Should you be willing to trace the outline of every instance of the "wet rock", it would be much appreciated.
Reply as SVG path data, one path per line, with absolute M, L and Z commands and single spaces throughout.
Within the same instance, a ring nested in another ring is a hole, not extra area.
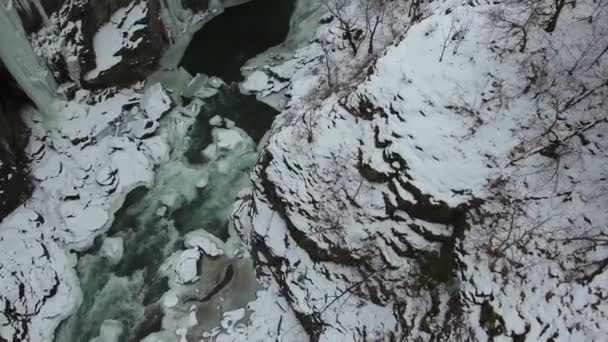
M 205 11 L 210 8 L 209 7 L 209 0 L 181 0 L 182 4 L 185 8 L 191 9 L 194 12 L 201 12 Z
M 27 33 L 31 33 L 37 31 L 44 25 L 45 21 L 44 15 L 48 16 L 49 14 L 58 10 L 64 0 L 44 0 L 39 2 L 43 9 L 42 14 L 31 1 L 16 1 L 17 10 L 22 21 L 23 27 Z
M 28 162 L 24 152 L 29 136 L 29 131 L 21 119 L 19 113 L 21 106 L 29 102 L 26 96 L 18 87 L 6 70 L 0 64 L 0 221 L 28 198 L 32 190 L 31 182 L 28 173 Z

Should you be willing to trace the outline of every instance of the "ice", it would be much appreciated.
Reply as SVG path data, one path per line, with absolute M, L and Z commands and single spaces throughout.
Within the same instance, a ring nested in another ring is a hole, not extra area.
M 214 76 L 209 79 L 209 85 L 214 88 L 218 89 L 222 87 L 227 84 L 220 78 L 215 76 Z
M 236 123 L 230 119 L 224 118 L 224 123 L 226 128 L 231 129 L 236 127 Z
M 240 149 L 253 143 L 250 137 L 242 130 L 238 128 L 227 129 L 221 128 L 214 128 L 212 131 L 213 143 L 208 146 L 203 152 L 203 155 L 210 159 L 214 159 L 232 150 Z
M 104 186 L 108 186 L 113 184 L 116 180 L 117 169 L 114 166 L 106 164 L 106 165 L 101 166 L 97 172 L 95 178 L 98 184 Z
M 257 92 L 261 92 L 268 89 L 272 88 L 273 85 L 270 78 L 266 74 L 265 72 L 258 70 L 249 75 L 244 82 L 240 84 L 241 90 L 246 93 Z
M 12 1 L 16 2 L 17 6 L 18 6 L 28 14 L 26 15 L 32 15 L 32 5 L 33 5 L 40 16 L 43 20 L 44 23 L 48 23 L 49 18 L 45 10 L 40 1 L 41 0 L 12 0 Z M 10 5 L 10 0 L 9 2 L 9 7 Z
M 122 238 L 118 237 L 111 238 L 105 238 L 102 244 L 100 251 L 100 255 L 107 258 L 114 266 L 119 263 L 123 256 L 124 250 L 124 243 Z
M 164 205 L 169 208 L 171 208 L 175 207 L 178 202 L 180 198 L 180 197 L 179 193 L 175 192 L 169 192 L 161 197 L 160 202 Z
M 221 126 L 223 122 L 223 118 L 221 116 L 217 115 L 214 115 L 209 121 L 209 125 L 217 127 Z
M 100 328 L 100 335 L 94 338 L 89 342 L 119 342 L 120 338 L 123 333 L 123 327 L 121 321 L 111 320 L 105 320 L 102 324 Z
M 11 2 L 2 1 L 0 4 L 0 46 L 5 47 L 0 50 L 0 59 L 18 83 L 28 96 L 37 106 L 40 110 L 45 112 L 48 117 L 52 117 L 58 105 L 57 102 L 59 99 L 56 95 L 57 85 L 52 75 L 48 69 L 40 60 L 36 55 L 28 40 L 15 7 L 10 6 Z M 40 5 L 38 1 L 35 1 L 36 8 Z
M 151 119 L 156 120 L 160 119 L 162 115 L 166 113 L 171 109 L 172 105 L 172 101 L 164 88 L 161 83 L 155 83 L 147 88 L 144 93 L 141 100 L 141 107 L 144 111 L 147 117 Z
M 244 308 L 243 308 L 241 309 L 240 309 L 225 313 L 223 319 L 221 323 L 221 327 L 228 333 L 232 333 L 234 331 L 235 327 L 239 321 L 241 321 L 245 316 L 246 312 Z
M 162 302 L 163 307 L 165 308 L 169 308 L 173 307 L 177 304 L 179 300 L 178 296 L 175 292 L 171 291 L 169 291 L 163 295 Z
M 198 261 L 200 258 L 200 251 L 196 248 L 192 248 L 174 254 L 167 260 L 163 266 L 163 269 L 179 284 L 190 284 L 198 279 Z
M 209 175 L 206 173 L 202 175 L 202 176 L 198 183 L 197 182 L 196 186 L 198 189 L 202 189 L 206 188 L 209 184 Z
M 209 78 L 206 74 L 197 74 L 188 84 L 186 88 L 182 91 L 182 96 L 189 98 L 195 98 L 206 99 L 214 96 L 218 94 L 219 90 L 216 83 L 213 78 Z
M 198 230 L 188 233 L 185 237 L 184 244 L 186 248 L 198 248 L 200 252 L 204 255 L 208 256 L 213 257 L 219 256 L 224 254 L 223 247 L 224 243 L 213 235 L 204 230 Z
M 224 118 L 218 115 L 216 115 L 210 119 L 209 120 L 209 125 L 216 127 L 221 127 L 223 126 L 229 129 L 234 128 L 236 127 L 236 123 L 230 119 Z

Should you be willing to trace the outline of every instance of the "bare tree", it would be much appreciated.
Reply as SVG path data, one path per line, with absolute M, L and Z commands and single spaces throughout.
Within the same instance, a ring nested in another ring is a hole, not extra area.
M 421 6 L 422 0 L 411 0 L 408 14 L 412 19 L 410 20 L 414 21 L 418 21 L 421 17 L 422 15 Z
M 520 18 L 508 14 L 505 7 L 498 7 L 489 13 L 490 21 L 494 26 L 497 29 L 503 32 L 507 38 L 518 37 L 520 41 L 516 42 L 519 47 L 518 51 L 522 53 L 526 50 L 528 42 L 528 35 L 529 25 L 532 24 L 536 14 L 532 11 L 523 15 L 524 20 L 519 19 Z
M 322 50 L 324 55 L 323 56 L 323 62 L 326 70 L 325 70 L 327 81 L 328 86 L 329 88 L 333 88 L 335 83 L 334 84 L 334 79 L 333 75 L 334 71 L 334 67 L 332 59 L 331 60 L 330 48 L 326 42 L 321 41 L 320 44 Z
M 443 41 L 441 54 L 438 62 L 442 62 L 446 51 L 448 47 L 452 44 L 454 45 L 454 49 L 453 54 L 456 54 L 459 48 L 467 33 L 470 29 L 470 18 L 467 14 L 461 15 L 456 13 L 452 15 L 449 28 L 448 28 L 447 32 L 444 32 L 444 41 Z
M 364 38 L 364 31 L 358 27 L 359 18 L 352 16 L 347 13 L 347 7 L 349 3 L 349 0 L 321 0 L 323 5 L 324 5 L 335 19 L 338 20 L 339 28 L 342 33 L 342 38 L 346 40 L 353 54 L 356 55 Z
M 385 0 L 359 0 L 364 10 L 365 23 L 368 36 L 369 40 L 368 45 L 368 54 L 374 54 L 374 39 L 379 25 L 384 19 L 387 10 L 389 6 L 386 4 L 391 1 Z
M 566 3 L 566 0 L 553 0 L 554 10 L 550 15 L 550 18 L 545 28 L 545 31 L 550 33 L 554 32 L 560 15 Z

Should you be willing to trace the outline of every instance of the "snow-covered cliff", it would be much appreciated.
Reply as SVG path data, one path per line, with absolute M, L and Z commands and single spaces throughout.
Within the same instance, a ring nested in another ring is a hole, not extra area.
M 170 71 L 145 84 L 141 82 L 159 68 L 161 55 L 168 53 L 171 34 L 186 36 L 221 12 L 222 2 L 214 2 L 215 9 L 206 7 L 198 12 L 179 6 L 161 9 L 160 1 L 63 1 L 57 12 L 47 12 L 49 18 L 38 31 L 31 33 L 28 42 L 21 21 L 33 18 L 23 10 L 24 3 L 0 2 L 0 13 L 12 17 L 17 32 L 7 28 L 0 36 L 11 40 L 14 50 L 2 48 L 2 52 L 28 53 L 25 58 L 7 59 L 13 55 L 1 54 L 3 61 L 38 108 L 29 105 L 21 111 L 21 116 L 31 134 L 25 154 L 31 165 L 34 190 L 30 198 L 0 223 L 0 283 L 4 290 L 0 292 L 0 340 L 17 341 L 52 341 L 58 325 L 78 308 L 83 298 L 76 271 L 77 252 L 87 251 L 93 244 L 95 239 L 108 231 L 112 225 L 114 213 L 120 208 L 127 194 L 137 187 L 150 187 L 155 179 L 154 169 L 167 158 L 172 142 L 172 133 L 187 140 L 187 131 L 201 107 L 201 101 L 191 101 L 191 107 L 181 106 L 181 90 L 185 89 L 192 77 L 182 70 Z M 45 69 L 47 64 L 60 86 L 57 93 L 50 87 L 46 93 L 35 87 L 40 79 L 26 76 L 40 68 Z M 191 91 L 201 97 L 215 95 L 218 90 L 200 81 Z M 172 118 L 163 135 L 155 134 L 164 115 Z M 51 96 L 51 109 L 37 95 Z M 161 81 L 174 87 L 170 96 Z M 2 177 L 18 179 L 15 173 L 3 173 Z M 160 21 L 174 19 L 175 27 Z M 221 82 L 211 80 L 215 87 L 222 86 Z M 37 27 L 34 19 L 27 28 Z M 20 13 L 12 5 L 19 5 Z
M 17 341 L 50 341 L 59 323 L 78 310 L 59 331 L 59 339 L 74 339 L 81 332 L 96 341 L 141 337 L 146 342 L 168 341 L 535 341 L 604 340 L 607 322 L 606 247 L 608 192 L 606 40 L 608 29 L 604 2 L 582 1 L 575 6 L 551 1 L 399 1 L 377 2 L 332 0 L 317 6 L 298 0 L 287 41 L 248 62 L 240 89 L 282 111 L 256 149 L 245 119 L 236 123 L 212 103 L 230 90 L 218 79 L 191 75 L 175 67 L 195 30 L 223 9 L 217 2 L 127 2 L 105 8 L 110 2 L 76 1 L 49 16 L 50 26 L 31 36 L 36 52 L 50 64 L 69 100 L 48 127 L 42 114 L 30 109 L 23 116 L 33 133 L 28 149 L 36 188 L 30 200 L 1 223 L 0 230 L 0 281 L 8 290 L 0 294 L 0 338 Z M 142 185 L 151 190 L 129 202 L 116 227 L 112 220 L 128 192 Z M 72 17 L 94 4 L 99 18 Z M 242 188 L 229 221 L 225 220 L 235 194 Z M 207 137 L 191 137 L 193 126 L 206 133 Z M 253 166 L 249 186 L 244 171 Z M 90 251 L 78 260 L 73 251 Z
M 606 207 L 606 93 L 605 59 L 602 50 L 607 41 L 597 32 L 606 32 L 606 16 L 592 2 L 565 9 L 555 32 L 550 32 L 525 4 L 487 4 L 476 1 L 438 1 L 415 8 L 414 2 L 389 8 L 375 34 L 375 53 L 366 54 L 371 31 L 353 41 L 361 47 L 356 53 L 344 29 L 345 20 L 365 20 L 365 6 L 356 2 L 328 2 L 314 41 L 292 54 L 281 54 L 268 64 L 253 61 L 243 88 L 284 109 L 272 128 L 252 177 L 253 190 L 243 195 L 233 216 L 240 235 L 250 250 L 266 288 L 250 306 L 253 312 L 249 327 L 221 337 L 225 340 L 319 340 L 323 341 L 416 340 L 528 340 L 603 340 L 606 323 Z M 513 36 L 513 31 L 534 20 L 540 21 L 525 28 L 527 49 L 520 50 L 521 32 Z

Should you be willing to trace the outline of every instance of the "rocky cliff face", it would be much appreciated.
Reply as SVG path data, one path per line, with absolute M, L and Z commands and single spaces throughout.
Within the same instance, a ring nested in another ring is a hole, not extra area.
M 22 21 L 23 27 L 28 33 L 35 32 L 42 28 L 46 24 L 44 20 L 48 19 L 48 15 L 58 10 L 65 1 L 66 0 L 43 0 L 38 2 L 30 0 L 20 0 L 15 2 L 17 7 L 17 10 Z M 39 3 L 42 8 L 36 8 Z
M 76 88 L 95 89 L 102 89 L 115 86 L 122 87 L 144 80 L 149 74 L 157 69 L 162 56 L 172 44 L 182 45 L 186 39 L 210 19 L 222 12 L 224 8 L 239 5 L 249 0 L 226 0 L 217 2 L 184 0 L 173 2 L 165 2 L 158 0 L 140 1 L 118 0 L 83 1 L 77 0 L 65 0 L 45 5 L 48 22 L 42 21 L 40 13 L 35 11 L 20 11 L 36 51 L 48 64 L 59 84 L 68 84 L 75 83 Z
M 274 61 L 256 66 L 242 86 L 270 102 L 287 104 L 275 122 L 253 173 L 253 190 L 242 195 L 234 215 L 235 224 L 258 266 L 258 275 L 266 289 L 251 306 L 250 328 L 226 334 L 227 340 L 350 341 L 448 341 L 601 340 L 606 320 L 606 210 L 605 182 L 606 154 L 605 79 L 586 79 L 579 89 L 603 89 L 583 98 L 570 94 L 586 103 L 568 112 L 573 120 L 554 132 L 555 115 L 538 120 L 533 113 L 548 113 L 555 98 L 540 100 L 544 93 L 531 91 L 528 75 L 542 58 L 552 72 L 550 90 L 571 84 L 572 78 L 560 63 L 570 58 L 560 51 L 550 58 L 537 52 L 565 38 L 567 45 L 578 46 L 582 32 L 598 30 L 582 23 L 577 34 L 564 22 L 559 36 L 537 29 L 533 52 L 521 55 L 503 50 L 493 38 L 487 12 L 505 10 L 505 5 L 449 0 L 427 3 L 418 16 L 409 8 L 392 8 L 382 24 L 399 23 L 392 27 L 380 27 L 374 42 L 377 53 L 353 52 L 334 15 L 323 15 L 314 40 L 296 52 L 272 57 Z M 363 21 L 365 10 L 354 0 L 340 10 Z M 551 150 L 582 131 L 581 143 L 569 141 L 559 157 Z M 591 8 L 575 7 L 570 24 L 589 15 Z M 278 91 L 284 95 L 278 102 L 271 94 Z M 530 149 L 529 142 L 548 144 Z M 531 57 L 540 58 L 522 70 Z M 559 138 L 547 139 L 548 130 Z M 367 45 L 369 36 L 356 44 Z
M 51 17 L 49 24 L 37 32 L 32 32 L 32 40 L 39 54 L 46 59 L 59 83 L 74 82 L 85 88 L 95 88 L 99 89 L 114 86 L 127 86 L 142 80 L 158 67 L 158 61 L 168 45 L 168 41 L 165 28 L 161 19 L 161 1 L 143 1 L 135 2 L 126 0 L 79 1 L 67 0 Z M 100 65 L 106 63 L 101 57 L 106 52 L 108 59 L 121 59 L 110 65 Z M 95 36 L 101 30 L 107 33 L 107 41 L 97 41 L 105 38 Z M 105 47 L 109 52 L 100 51 L 104 43 L 108 43 Z
M 28 130 L 19 116 L 21 106 L 30 102 L 4 68 L 0 64 L 0 221 L 9 213 L 29 197 L 32 189 L 28 173 L 28 163 L 24 152 L 29 136 Z

